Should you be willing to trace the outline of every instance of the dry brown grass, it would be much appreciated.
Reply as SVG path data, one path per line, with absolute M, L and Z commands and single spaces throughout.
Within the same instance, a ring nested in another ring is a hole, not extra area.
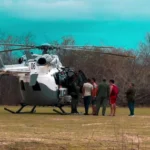
M 128 117 L 128 108 L 118 108 L 117 112 L 117 116 L 113 117 L 106 116 L 104 117 L 100 116 L 96 116 L 70 115 L 64 116 L 53 113 L 51 108 L 45 107 L 46 108 L 39 107 L 36 114 L 11 114 L 3 110 L 3 107 L 0 107 L 0 150 L 36 150 L 74 150 L 78 149 L 83 150 L 129 150 L 146 150 L 150 149 L 150 113 L 149 108 L 136 108 L 136 117 Z M 17 109 L 17 107 L 11 107 L 11 109 Z M 26 110 L 32 109 L 29 106 Z M 79 111 L 84 111 L 81 107 Z M 66 108 L 67 111 L 70 111 L 69 108 Z M 108 108 L 107 115 L 109 112 Z

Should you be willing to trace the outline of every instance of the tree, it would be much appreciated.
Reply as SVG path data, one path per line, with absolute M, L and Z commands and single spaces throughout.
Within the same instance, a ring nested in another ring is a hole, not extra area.
M 94 77 L 96 78 L 99 83 L 102 79 L 104 77 L 108 79 L 114 79 L 119 87 L 120 90 L 118 104 L 121 105 L 126 105 L 126 101 L 125 92 L 130 82 L 131 82 L 135 83 L 137 91 L 137 95 L 136 97 L 137 101 L 136 104 L 141 105 L 148 105 L 150 104 L 149 100 L 150 96 L 149 91 L 150 87 L 149 83 L 150 79 L 150 34 L 148 34 L 145 42 L 142 42 L 139 48 L 139 51 L 130 50 L 118 49 L 114 49 L 110 51 L 113 53 L 128 54 L 137 56 L 136 57 L 136 59 L 117 57 L 119 56 L 112 56 L 89 52 L 79 51 L 73 52 L 75 51 L 66 51 L 63 56 L 61 54 L 61 59 L 64 65 L 67 66 L 71 66 L 77 70 L 82 69 L 89 78 Z
M 7 75 L 0 75 L 0 104 L 8 104 L 10 105 L 19 104 L 22 98 L 19 91 L 19 78 L 15 76 Z M 0 43 L 4 43 L 21 44 L 29 45 L 33 44 L 34 38 L 32 34 L 30 33 L 27 34 L 22 36 L 14 36 L 10 34 L 6 34 L 6 33 L 1 31 L 0 34 Z M 18 63 L 17 53 L 19 53 L 23 53 L 21 52 L 14 53 L 16 52 L 8 52 L 6 53 L 1 53 L 1 57 L 5 65 L 10 64 Z M 12 47 L 8 46 L 1 46 L 0 48 L 3 49 L 8 50 Z

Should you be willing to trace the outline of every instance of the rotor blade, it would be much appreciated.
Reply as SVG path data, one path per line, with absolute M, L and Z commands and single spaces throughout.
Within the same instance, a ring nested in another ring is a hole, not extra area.
M 62 45 L 58 47 L 61 48 L 61 47 L 64 48 L 82 48 L 86 49 L 87 47 L 87 49 L 96 48 L 94 49 L 99 48 L 115 48 L 112 46 L 96 46 L 90 45 L 92 46 L 89 45 L 85 46 L 87 45 L 83 46 L 73 45 L 74 46 L 70 45 L 66 45 L 68 46 L 66 46 Z
M 30 45 L 20 44 L 16 44 L 4 43 L 0 43 L 0 47 L 1 45 L 4 46 L 18 46 L 31 47 L 35 45 Z
M 93 52 L 91 53 L 95 52 L 93 53 L 98 53 L 106 55 L 110 55 L 123 57 L 127 57 L 134 58 L 134 59 L 137 57 L 130 55 L 122 54 L 107 52 L 103 52 L 96 50 L 86 50 L 78 49 L 74 50 L 76 49 L 73 50 L 68 48 L 64 48 L 62 49 L 67 51 L 68 50 L 78 52 Z
M 1 50 L 0 53 L 5 52 L 17 51 L 28 50 L 33 49 L 33 47 L 20 47 L 22 48 L 18 48 L 7 50 Z
M 111 46 L 83 46 L 69 45 L 66 46 L 64 45 L 57 46 L 53 45 L 43 45 L 37 46 L 31 45 L 17 44 L 4 43 L 0 43 L 0 45 L 5 46 L 20 46 L 22 47 L 10 50 L 4 50 L 7 51 L 12 51 L 22 49 L 29 49 L 27 48 L 33 49 L 35 48 L 43 50 L 52 50 L 56 49 L 56 50 L 64 48 L 68 48 L 72 49 L 76 48 L 77 49 L 95 49 L 102 48 L 100 49 L 107 48 L 115 48 Z
M 110 46 L 58 46 L 54 48 L 57 50 L 63 50 L 61 49 L 66 50 L 78 50 L 83 51 L 87 50 L 91 51 L 96 50 L 109 49 L 116 49 L 114 47 Z
M 17 48 L 6 50 L 4 50 L 0 51 L 0 53 L 5 52 L 17 51 L 26 50 L 35 49 L 35 48 L 43 50 L 54 50 L 52 49 L 61 50 L 67 50 L 81 52 L 93 52 L 102 54 L 107 55 L 112 55 L 116 56 L 125 57 L 135 58 L 137 57 L 129 55 L 113 53 L 109 52 L 102 52 L 97 50 L 100 49 L 114 49 L 114 47 L 110 46 L 75 46 L 77 45 L 73 46 L 72 45 L 64 46 L 66 45 L 57 46 L 49 45 L 33 46 L 34 45 L 30 46 L 21 44 L 8 44 L 10 43 L 2 44 L 4 43 L 0 44 L 1 45 L 16 46 L 26 46 L 24 47 Z
M 41 46 L 30 46 L 28 47 L 23 47 L 10 49 L 4 50 L 0 50 L 0 53 L 5 52 L 18 51 L 28 50 L 35 49 L 45 50 L 45 47 Z M 48 50 L 52 50 L 56 48 L 56 47 L 49 46 L 47 49 Z

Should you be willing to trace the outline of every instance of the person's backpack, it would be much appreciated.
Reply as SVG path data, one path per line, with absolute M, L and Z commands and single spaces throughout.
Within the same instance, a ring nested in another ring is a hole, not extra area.
M 117 96 L 119 92 L 119 90 L 117 86 L 115 85 L 113 85 L 113 87 L 111 95 L 113 95 Z

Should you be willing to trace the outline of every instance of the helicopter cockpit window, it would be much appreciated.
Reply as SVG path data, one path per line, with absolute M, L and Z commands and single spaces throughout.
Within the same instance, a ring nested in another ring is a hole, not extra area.
M 56 73 L 54 77 L 55 77 L 56 84 L 59 85 L 66 86 L 66 81 L 67 77 L 66 72 L 62 72 L 64 71 Z
M 23 81 L 21 80 L 20 84 L 21 88 L 21 90 L 25 91 L 25 86 Z
M 38 82 L 35 82 L 37 83 L 33 86 L 32 87 L 34 91 L 41 91 L 41 90 L 40 86 Z

